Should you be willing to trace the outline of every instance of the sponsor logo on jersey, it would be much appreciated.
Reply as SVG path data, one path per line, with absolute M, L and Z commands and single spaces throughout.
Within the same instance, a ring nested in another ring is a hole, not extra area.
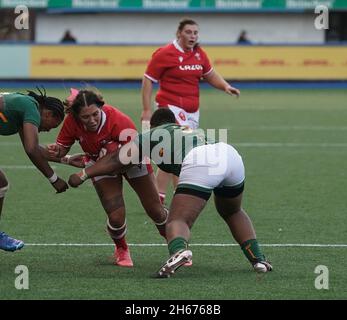
M 203 70 L 203 69 L 202 65 L 183 65 L 185 66 L 180 65 L 179 68 L 180 70 L 185 71 L 199 71 Z

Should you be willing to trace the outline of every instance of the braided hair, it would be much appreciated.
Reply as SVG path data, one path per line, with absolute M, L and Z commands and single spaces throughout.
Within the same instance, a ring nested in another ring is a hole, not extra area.
M 102 108 L 105 103 L 101 95 L 90 90 L 81 90 L 76 97 L 73 102 L 69 111 L 73 114 L 74 117 L 78 119 L 78 116 L 82 108 L 87 107 L 85 106 L 95 105 L 99 108 Z
M 36 100 L 41 108 L 44 109 L 51 111 L 54 117 L 63 120 L 65 115 L 64 112 L 64 106 L 62 102 L 62 101 L 57 98 L 48 96 L 46 95 L 46 91 L 44 87 L 42 87 L 42 91 L 39 87 L 36 87 L 39 93 L 40 94 L 38 94 L 33 91 L 28 90 L 28 95 Z

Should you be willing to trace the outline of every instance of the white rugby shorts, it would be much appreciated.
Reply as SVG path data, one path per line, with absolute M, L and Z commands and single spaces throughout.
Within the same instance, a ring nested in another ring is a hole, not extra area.
M 239 191 L 237 195 L 243 191 L 243 186 L 245 178 L 245 170 L 242 158 L 234 147 L 225 143 L 221 142 L 220 143 L 203 145 L 192 149 L 183 159 L 177 190 L 184 189 L 188 190 L 190 189 L 210 195 L 214 191 L 216 195 L 223 195 L 227 197 L 229 192 L 231 198 L 234 190 Z
M 197 129 L 199 126 L 199 118 L 200 114 L 199 110 L 193 113 L 189 113 L 187 112 L 183 109 L 179 107 L 171 105 L 168 105 L 168 108 L 174 113 L 176 120 L 179 125 L 186 126 L 192 129 Z

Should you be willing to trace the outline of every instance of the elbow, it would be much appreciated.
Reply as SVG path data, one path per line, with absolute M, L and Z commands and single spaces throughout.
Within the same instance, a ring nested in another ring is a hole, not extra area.
M 29 147 L 25 147 L 25 151 L 28 157 L 30 158 L 34 157 L 39 153 L 40 153 L 38 148 L 34 146 L 27 146 Z

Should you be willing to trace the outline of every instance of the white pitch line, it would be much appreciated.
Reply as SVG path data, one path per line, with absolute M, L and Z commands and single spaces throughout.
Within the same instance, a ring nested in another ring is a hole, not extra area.
M 34 246 L 51 247 L 55 246 L 70 247 L 91 247 L 110 246 L 114 246 L 114 244 L 107 243 L 27 243 L 26 246 Z M 261 244 L 261 246 L 266 247 L 321 247 L 342 248 L 347 248 L 347 244 L 292 244 Z M 203 247 L 229 247 L 240 246 L 237 244 L 216 244 L 208 243 L 204 244 L 200 243 L 193 243 L 188 246 Z M 168 246 L 165 244 L 147 243 L 149 244 L 128 244 L 129 246 L 138 247 L 151 247 Z
M 347 130 L 347 126 L 253 126 L 255 127 L 249 126 L 239 127 L 237 126 L 233 127 L 232 125 L 231 129 L 234 130 L 253 130 L 266 131 L 277 130 L 288 131 L 286 130 L 293 131 L 301 130 L 304 131 L 345 131 Z
M 27 170 L 38 169 L 35 166 L 31 165 L 0 165 L 0 169 L 10 169 L 8 170 L 12 169 L 16 170 L 20 169 Z M 51 166 L 52 169 L 56 169 L 58 167 L 54 166 Z
M 21 147 L 23 146 L 21 142 L 15 141 L 0 141 L 0 146 L 21 146 Z M 53 142 L 40 142 L 40 144 L 45 145 L 52 143 Z
M 235 143 L 231 142 L 232 145 L 242 147 L 265 147 L 284 148 L 282 147 L 289 148 L 311 147 L 327 148 L 342 147 L 347 147 L 347 143 L 292 143 L 270 142 L 262 142 L 256 143 L 258 142 L 252 143 L 254 142 Z

